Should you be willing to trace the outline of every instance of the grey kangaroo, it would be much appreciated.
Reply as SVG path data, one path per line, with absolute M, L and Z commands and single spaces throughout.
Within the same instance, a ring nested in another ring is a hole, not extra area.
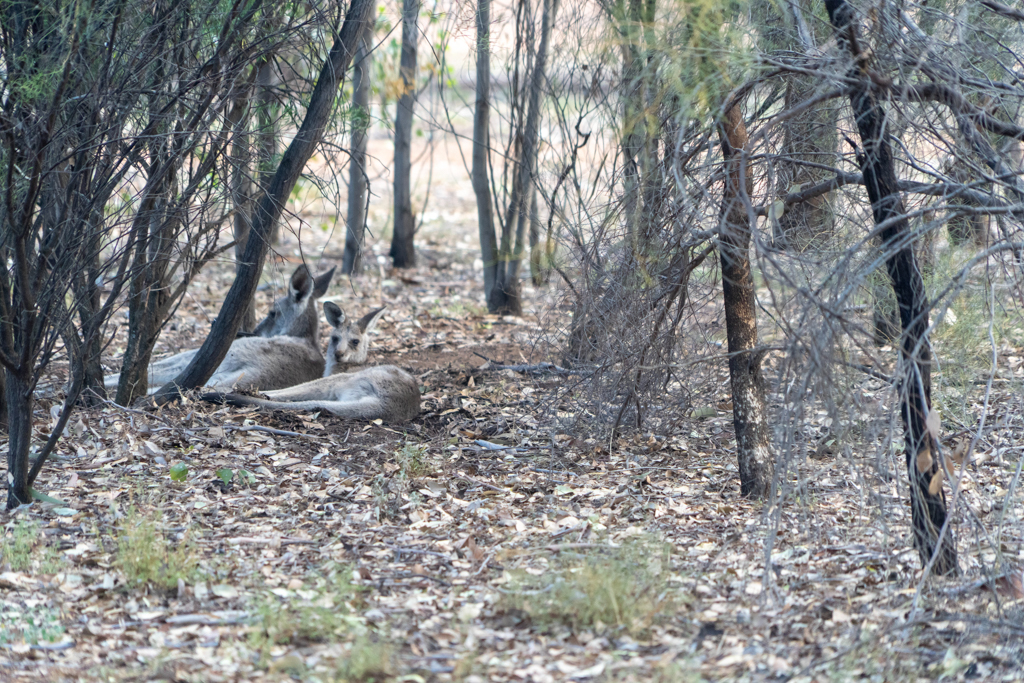
M 317 300 L 326 292 L 334 272 L 334 268 L 317 277 L 312 276 L 305 265 L 298 267 L 291 277 L 287 294 L 276 301 L 267 315 L 256 327 L 251 335 L 233 340 L 227 355 L 206 385 L 223 390 L 279 389 L 320 377 L 324 374 L 325 362 L 319 343 L 319 320 L 316 307 Z M 191 350 L 154 362 L 149 366 L 149 394 L 155 393 L 162 385 L 173 380 L 191 361 L 198 350 Z M 113 375 L 105 379 L 105 387 L 116 387 L 119 376 Z
M 234 394 L 211 393 L 203 396 L 206 400 L 240 406 L 254 405 L 266 408 L 300 410 L 324 410 L 343 418 L 368 420 L 381 419 L 388 422 L 403 422 L 414 418 L 420 411 L 420 392 L 416 380 L 408 373 L 393 365 L 359 368 L 368 358 L 368 334 L 376 325 L 385 309 L 381 308 L 371 312 L 354 323 L 347 322 L 344 312 L 333 302 L 324 302 L 324 308 L 328 321 L 333 327 L 329 344 L 324 377 L 284 389 L 264 392 L 268 399 Z

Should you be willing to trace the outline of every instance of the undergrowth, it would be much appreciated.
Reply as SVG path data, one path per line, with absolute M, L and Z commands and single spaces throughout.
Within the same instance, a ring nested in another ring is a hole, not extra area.
M 635 636 L 643 636 L 661 615 L 672 614 L 680 598 L 669 585 L 669 545 L 650 539 L 640 539 L 617 548 L 595 549 L 585 554 L 560 553 L 551 563 L 550 570 L 536 577 L 524 571 L 515 571 L 498 605 L 506 610 L 517 609 L 526 612 L 534 622 L 541 626 L 561 623 L 574 630 L 591 629 L 598 633 L 606 629 L 621 630 Z
M 291 592 L 285 597 L 275 594 L 264 594 L 255 600 L 251 610 L 254 616 L 249 635 L 250 646 L 266 661 L 277 647 L 312 642 L 328 642 L 344 638 L 360 627 L 361 621 L 352 614 L 349 603 L 357 594 L 357 589 L 351 582 L 349 569 L 330 567 L 317 581 L 316 585 L 306 591 L 302 589 Z
M 198 559 L 192 544 L 187 538 L 178 543 L 169 542 L 158 528 L 157 521 L 153 516 L 142 515 L 135 507 L 131 507 L 121 525 L 117 540 L 116 564 L 123 573 L 129 584 L 148 584 L 167 590 L 177 587 L 179 579 L 189 581 L 194 578 L 198 567 Z
M 53 547 L 47 544 L 38 523 L 21 518 L 0 540 L 0 565 L 9 565 L 12 572 L 22 572 L 30 570 L 42 574 L 55 574 L 63 567 L 63 559 Z

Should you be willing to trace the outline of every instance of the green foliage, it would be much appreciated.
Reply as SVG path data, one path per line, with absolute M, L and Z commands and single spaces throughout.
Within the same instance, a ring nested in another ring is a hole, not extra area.
M 351 572 L 347 567 L 329 569 L 325 577 L 317 578 L 318 584 L 313 589 L 296 591 L 293 597 L 283 598 L 273 594 L 264 594 L 253 603 L 254 623 L 249 634 L 250 645 L 266 660 L 274 646 L 307 642 L 329 642 L 343 638 L 360 624 L 351 614 L 347 603 L 356 595 L 356 589 L 348 578 Z
M 37 524 L 21 518 L 0 542 L 0 564 L 9 564 L 12 571 L 22 572 L 36 568 L 39 574 L 53 574 L 60 570 L 63 565 L 63 559 L 54 548 L 48 545 Z
M 172 481 L 179 482 L 183 482 L 187 478 L 188 472 L 188 465 L 182 462 L 177 462 L 170 467 L 169 474 Z
M 400 450 L 396 452 L 395 459 L 400 468 L 400 476 L 406 479 L 428 476 L 436 473 L 437 469 L 435 465 L 429 458 L 428 448 L 426 444 L 421 444 L 406 442 Z
M 7 606 L 0 610 L 0 642 L 5 644 L 22 642 L 32 645 L 43 643 L 52 643 L 61 641 L 65 630 L 60 621 L 60 613 L 58 609 L 42 606 L 34 608 L 27 612 L 20 611 L 12 606 Z
M 176 587 L 179 579 L 187 581 L 193 579 L 197 571 L 198 561 L 193 545 L 186 540 L 176 544 L 169 543 L 158 529 L 156 520 L 151 517 L 144 517 L 132 506 L 118 529 L 117 548 L 115 563 L 130 584 L 150 584 L 159 588 L 172 589 Z
M 678 598 L 668 584 L 669 546 L 650 539 L 641 539 L 614 549 L 595 551 L 585 555 L 573 555 L 565 551 L 553 560 L 551 570 L 538 577 L 523 572 L 514 574 L 509 591 L 502 595 L 501 604 L 505 609 L 521 609 L 540 625 L 562 623 L 575 630 L 611 628 L 625 631 L 633 635 L 643 635 L 663 615 L 672 613 Z
M 378 638 L 367 635 L 359 638 L 354 642 L 348 655 L 338 668 L 337 675 L 339 680 L 353 683 L 371 681 L 383 681 L 394 675 L 395 668 L 394 661 L 396 655 L 394 647 L 389 643 Z

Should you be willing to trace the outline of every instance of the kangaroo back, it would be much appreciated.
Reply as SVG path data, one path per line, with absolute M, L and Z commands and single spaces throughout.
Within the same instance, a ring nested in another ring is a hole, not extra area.
M 252 335 L 234 340 L 224 360 L 207 383 L 211 386 L 227 389 L 236 386 L 241 389 L 278 389 L 322 376 L 325 364 L 319 345 L 319 325 L 316 302 L 327 290 L 335 269 L 314 278 L 305 265 L 300 265 L 290 278 L 288 292 L 275 301 L 267 315 L 257 326 Z M 175 378 L 191 361 L 197 350 L 190 350 L 152 363 L 149 368 L 149 394 Z M 117 387 L 119 375 L 105 377 L 105 388 Z
M 396 366 L 388 365 L 366 368 L 351 372 L 344 371 L 366 360 L 368 353 L 368 334 L 378 322 L 383 312 L 383 308 L 373 311 L 354 323 L 347 323 L 344 313 L 335 303 L 325 302 L 324 307 L 328 320 L 333 326 L 324 377 L 279 390 L 265 392 L 266 398 L 233 394 L 213 393 L 202 396 L 205 400 L 242 406 L 251 405 L 274 409 L 299 410 L 325 410 L 341 417 L 352 419 L 380 419 L 390 422 L 404 422 L 418 415 L 420 408 L 420 390 L 415 378 Z

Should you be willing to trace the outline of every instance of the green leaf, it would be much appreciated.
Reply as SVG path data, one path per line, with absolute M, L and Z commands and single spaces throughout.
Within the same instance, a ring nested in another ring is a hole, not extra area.
M 216 474 L 223 482 L 226 485 L 230 484 L 234 476 L 233 470 L 226 468 L 221 468 L 216 470 Z
M 184 463 L 178 462 L 170 467 L 170 476 L 172 481 L 183 482 L 187 478 L 188 472 L 188 466 Z
M 32 498 L 39 501 L 58 505 L 67 506 L 68 502 L 44 494 L 32 488 L 30 491 Z
M 711 406 L 706 406 L 695 409 L 690 416 L 697 419 L 713 417 L 717 416 L 717 409 Z
M 255 483 L 256 479 L 255 475 L 251 472 L 247 470 L 243 469 L 238 472 L 240 480 L 247 485 L 251 485 Z

